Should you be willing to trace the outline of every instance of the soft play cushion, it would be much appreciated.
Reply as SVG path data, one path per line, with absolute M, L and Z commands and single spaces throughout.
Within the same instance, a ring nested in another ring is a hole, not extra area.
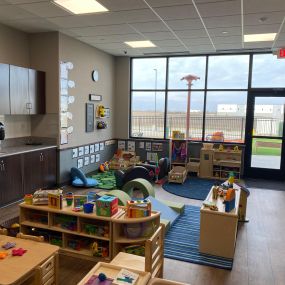
M 90 178 L 86 178 L 87 183 L 85 185 L 82 180 L 78 178 L 77 178 L 72 181 L 72 185 L 76 187 L 94 187 L 98 185 L 98 181 L 95 179 Z
M 72 185 L 76 187 L 93 187 L 98 185 L 98 181 L 95 179 L 91 178 L 87 178 L 83 172 L 79 169 L 75 167 L 72 167 L 71 170 Z

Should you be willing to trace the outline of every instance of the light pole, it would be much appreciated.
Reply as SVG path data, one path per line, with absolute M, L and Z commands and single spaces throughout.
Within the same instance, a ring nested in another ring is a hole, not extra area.
M 192 81 L 195 80 L 200 79 L 200 77 L 194 75 L 190 75 L 190 74 L 180 79 L 182 80 L 186 80 L 188 84 L 188 91 L 187 106 L 186 123 L 186 139 L 189 139 L 190 120 L 190 116 L 191 98 L 191 91 Z
M 156 118 L 157 116 L 156 111 L 157 113 L 156 104 L 156 97 L 157 83 L 157 69 L 153 69 L 155 72 L 155 106 L 154 104 L 155 112 L 155 131 L 157 131 L 157 123 L 156 125 L 157 121 Z

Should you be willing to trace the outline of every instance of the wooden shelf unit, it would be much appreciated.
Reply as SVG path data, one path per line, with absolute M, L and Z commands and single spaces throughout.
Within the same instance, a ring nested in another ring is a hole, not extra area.
M 199 251 L 203 253 L 230 258 L 234 257 L 235 248 L 238 225 L 239 212 L 240 198 L 241 188 L 236 184 L 234 184 L 234 188 L 236 191 L 235 204 L 235 208 L 229 212 L 225 212 L 225 206 L 221 197 L 218 197 L 215 201 L 212 196 L 213 190 L 213 186 L 205 201 L 209 202 L 213 202 L 217 207 L 218 211 L 209 210 L 211 208 L 202 205 L 200 209 L 200 238 Z
M 221 151 L 214 149 L 213 160 L 213 177 L 216 178 L 225 180 L 224 179 L 228 178 L 229 173 L 232 172 L 235 174 L 235 180 L 239 180 L 241 175 L 242 155 L 242 151 Z
M 231 150 L 232 151 L 225 150 L 221 151 L 217 149 L 206 149 L 202 148 L 200 154 L 200 171 L 199 176 L 202 178 L 207 178 L 220 179 L 224 180 L 228 178 L 230 172 L 233 172 L 237 181 L 241 178 L 242 159 L 242 150 L 237 151 Z
M 160 212 L 152 211 L 152 216 L 140 218 L 127 218 L 123 207 L 119 207 L 118 213 L 110 217 L 97 216 L 95 212 L 91 214 L 86 214 L 83 212 L 76 212 L 72 211 L 72 207 L 68 207 L 64 206 L 61 210 L 51 208 L 47 206 L 31 205 L 20 203 L 20 231 L 26 234 L 41 235 L 45 236 L 45 242 L 60 246 L 60 252 L 65 254 L 95 261 L 103 261 L 108 262 L 125 246 L 135 244 L 144 244 L 160 223 Z M 142 226 L 145 232 L 147 229 L 146 224 L 154 229 L 149 231 L 150 235 L 143 236 L 133 239 L 126 236 L 124 232 L 124 228 L 126 224 L 137 224 Z M 92 255 L 91 246 L 95 241 L 100 246 L 108 247 L 108 257 L 98 257 Z M 104 227 L 108 227 L 108 235 L 99 235 L 94 233 L 86 232 L 86 225 Z M 71 245 L 75 244 L 80 240 L 80 248 L 73 248 Z
M 152 215 L 148 217 L 138 218 L 127 218 L 126 213 L 125 213 L 113 221 L 113 257 L 115 257 L 125 246 L 139 244 L 144 245 L 146 240 L 151 237 L 151 236 L 159 226 L 160 222 L 160 212 L 152 211 Z M 142 236 L 134 238 L 126 237 L 125 232 L 125 227 L 129 226 L 131 225 L 140 225 L 140 229 L 139 227 L 138 230 L 147 231 Z

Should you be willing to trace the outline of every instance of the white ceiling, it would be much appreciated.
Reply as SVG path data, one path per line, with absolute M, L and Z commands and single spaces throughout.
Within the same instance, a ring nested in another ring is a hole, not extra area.
M 155 0 L 99 0 L 99 2 L 109 9 L 108 13 L 81 15 L 73 15 L 55 5 L 49 0 L 0 0 L 0 22 L 20 30 L 30 33 L 52 31 L 59 31 L 114 55 L 124 55 L 126 50 L 128 56 L 136 56 L 152 54 L 175 53 L 203 53 L 230 50 L 264 48 L 273 50 L 279 47 L 285 47 L 285 0 Z M 243 34 L 254 33 L 274 33 L 278 33 L 277 38 L 274 42 L 252 43 L 242 43 Z M 133 49 L 124 44 L 124 41 L 144 40 L 149 39 L 158 46 L 154 48 Z M 267 19 L 262 22 L 260 18 Z

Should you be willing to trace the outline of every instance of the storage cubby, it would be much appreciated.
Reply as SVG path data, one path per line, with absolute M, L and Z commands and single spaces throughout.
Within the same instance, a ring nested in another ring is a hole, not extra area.
M 129 245 L 144 245 L 146 240 L 155 232 L 160 223 L 160 212 L 152 211 L 151 216 L 140 218 L 127 218 L 124 208 L 120 207 L 117 213 L 111 217 L 97 216 L 95 212 L 88 214 L 81 212 L 74 212 L 71 207 L 63 207 L 63 209 L 54 209 L 47 206 L 35 206 L 22 203 L 20 209 L 21 232 L 28 234 L 44 236 L 46 242 L 62 247 L 60 252 L 73 256 L 84 258 L 95 261 L 110 261 L 120 250 Z M 32 217 L 36 212 L 36 219 Z M 37 223 L 40 221 L 44 221 L 44 223 Z
M 127 246 L 132 245 L 140 245 L 144 246 L 146 240 L 152 236 L 152 235 L 158 227 L 160 223 L 160 213 L 153 210 L 151 216 L 147 217 L 139 218 L 129 218 L 124 214 L 117 218 L 113 223 L 113 256 L 116 256 L 121 250 Z
M 59 214 L 53 214 L 52 217 L 52 226 L 57 227 L 64 230 L 77 232 L 76 231 L 78 230 L 78 224 L 77 217 L 75 216 Z
M 102 239 L 107 239 L 107 241 L 110 237 L 110 222 L 104 221 L 99 221 L 97 220 L 95 221 L 91 219 L 80 218 L 80 233 L 81 233 L 94 237 Z

